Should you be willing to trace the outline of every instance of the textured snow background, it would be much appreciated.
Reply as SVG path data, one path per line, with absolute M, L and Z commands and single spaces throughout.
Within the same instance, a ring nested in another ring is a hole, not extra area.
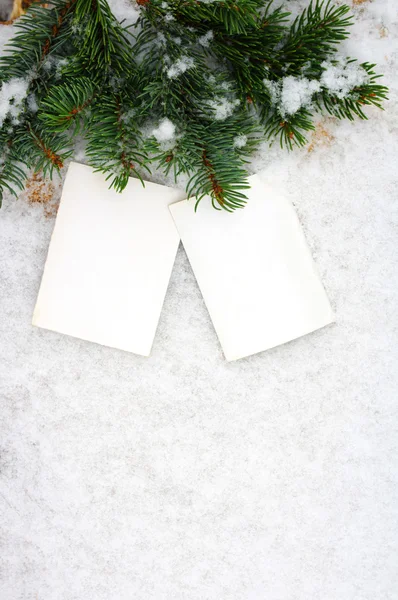
M 376 0 L 355 6 L 356 24 L 344 51 L 378 63 L 391 90 L 385 113 L 369 110 L 370 121 L 352 123 L 325 120 L 309 148 L 288 155 L 264 148 L 253 164 L 253 170 L 265 169 L 294 201 L 337 318 L 336 324 L 279 348 L 233 363 L 226 363 L 183 249 L 179 251 L 151 357 L 147 359 L 33 328 L 30 324 L 53 224 L 40 205 L 30 206 L 24 198 L 7 200 L 0 214 L 0 348 L 0 513 L 1 527 L 0 598 L 6 600 L 394 600 L 398 595 L 398 528 L 397 309 L 398 81 L 398 9 L 395 0 Z M 1 39 L 10 34 L 10 28 L 0 27 Z

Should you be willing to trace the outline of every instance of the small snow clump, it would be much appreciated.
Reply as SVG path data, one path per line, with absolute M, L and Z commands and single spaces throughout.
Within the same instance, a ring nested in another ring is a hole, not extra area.
M 240 134 L 234 138 L 233 146 L 238 149 L 240 149 L 244 147 L 247 143 L 248 139 L 246 135 L 244 134 Z
M 304 77 L 299 78 L 291 76 L 288 76 L 283 79 L 281 94 L 281 108 L 282 114 L 286 114 L 288 115 L 295 114 L 300 108 L 310 106 L 314 94 L 320 91 L 320 83 L 315 80 L 310 80 Z
M 198 42 L 204 47 L 208 47 L 210 45 L 210 41 L 214 38 L 214 35 L 212 30 L 209 30 L 208 32 L 198 38 Z
M 112 12 L 118 21 L 126 21 L 130 24 L 135 24 L 140 16 L 140 9 L 138 5 L 130 0 L 107 0 Z
M 369 76 L 365 69 L 356 63 L 349 63 L 343 60 L 339 60 L 337 63 L 335 62 L 324 61 L 321 65 L 324 70 L 321 76 L 321 85 L 330 93 L 341 99 L 345 98 L 354 88 L 366 84 L 369 80 Z
M 222 98 L 219 100 L 210 101 L 209 104 L 210 108 L 214 110 L 214 116 L 215 120 L 220 120 L 220 121 L 224 120 L 230 116 L 231 116 L 236 107 L 241 103 L 238 99 L 232 100 L 226 98 Z
M 167 75 L 170 79 L 174 79 L 193 67 L 194 65 L 194 60 L 190 57 L 186 56 L 178 59 L 170 66 L 167 69 Z
M 167 118 L 162 119 L 159 124 L 157 128 L 153 129 L 151 133 L 156 139 L 160 143 L 164 145 L 166 142 L 169 147 L 175 140 L 176 136 L 176 126 Z
M 31 93 L 27 98 L 27 105 L 31 113 L 37 113 L 39 108 L 37 102 L 36 97 L 34 93 Z
M 318 81 L 308 79 L 304 77 L 299 77 L 287 76 L 279 82 L 273 82 L 265 79 L 264 84 L 270 93 L 271 103 L 277 107 L 282 116 L 293 115 L 302 108 L 310 106 L 314 94 L 320 91 L 321 85 Z

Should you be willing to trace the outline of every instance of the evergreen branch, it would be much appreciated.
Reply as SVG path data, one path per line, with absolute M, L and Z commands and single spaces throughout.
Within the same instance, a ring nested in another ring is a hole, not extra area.
M 376 65 L 367 63 L 363 63 L 359 66 L 366 71 L 369 77 L 368 82 L 353 88 L 347 96 L 340 97 L 335 94 L 331 93 L 326 89 L 322 89 L 320 93 L 315 97 L 315 103 L 318 110 L 324 109 L 330 114 L 340 119 L 346 118 L 352 121 L 356 117 L 366 120 L 368 118 L 363 110 L 363 106 L 374 106 L 383 110 L 382 102 L 387 99 L 388 88 L 377 83 L 380 76 L 375 73 L 373 69 Z
M 279 138 L 281 148 L 285 147 L 292 151 L 294 145 L 299 146 L 303 146 L 308 142 L 303 132 L 314 130 L 315 128 L 311 119 L 311 113 L 303 108 L 293 114 L 283 118 L 277 113 L 272 113 L 265 124 L 265 134 L 268 139 Z
M 3 146 L 3 157 L 0 161 L 0 204 L 5 188 L 16 197 L 16 189 L 23 190 L 26 177 L 26 170 L 32 168 L 36 171 L 42 170 L 44 175 L 52 176 L 55 169 L 58 173 L 72 153 L 72 150 L 64 151 L 67 146 L 67 139 L 62 136 L 50 135 L 38 129 L 34 129 L 30 123 L 22 123 L 15 128 L 13 139 L 9 139 Z M 0 137 L 0 142 L 5 139 Z
M 0 159 L 0 206 L 1 208 L 5 189 L 17 198 L 17 190 L 21 191 L 24 189 L 24 185 L 26 178 L 26 171 L 23 167 L 18 156 L 18 151 L 14 149 L 13 144 L 9 140 L 4 146 L 3 151 L 3 155 Z
M 64 82 L 64 84 L 53 87 L 46 98 L 41 102 L 41 110 L 38 116 L 43 126 L 50 131 L 59 132 L 66 131 L 75 123 L 74 134 L 79 133 L 80 127 L 80 117 L 84 111 L 92 103 L 95 93 L 95 87 L 91 81 L 86 77 L 82 77 L 76 80 Z
M 198 24 L 214 28 L 223 28 L 229 35 L 244 34 L 251 28 L 255 27 L 259 20 L 259 10 L 264 4 L 264 0 L 215 0 L 211 3 L 194 0 L 171 0 L 168 4 L 168 8 L 177 21 L 185 26 L 194 26 Z M 153 0 L 144 4 L 147 12 L 147 18 L 150 20 L 157 17 L 161 14 L 166 15 L 166 8 L 163 8 L 161 1 Z
M 318 65 L 334 52 L 337 45 L 349 36 L 347 28 L 352 25 L 352 17 L 347 17 L 350 8 L 346 5 L 334 6 L 331 0 L 314 0 L 292 24 L 288 37 L 278 53 L 278 62 L 283 66 L 279 71 L 279 75 L 299 74 L 301 69 L 306 63 L 315 61 Z
M 89 131 L 87 135 L 88 141 L 87 152 L 90 162 L 96 170 L 107 175 L 106 179 L 112 179 L 110 186 L 120 192 L 127 186 L 129 179 L 133 174 L 142 180 L 138 168 L 145 168 L 146 154 L 142 147 L 142 141 L 138 129 L 133 120 L 128 118 L 129 108 L 125 108 L 120 94 L 116 93 L 104 99 L 99 99 L 93 108 L 92 116 Z
M 188 197 L 196 196 L 196 209 L 199 203 L 206 195 L 210 196 L 213 206 L 230 211 L 243 207 L 246 201 L 246 196 L 242 192 L 248 188 L 247 173 L 245 166 L 248 157 L 258 145 L 259 139 L 255 126 L 251 117 L 244 116 L 244 108 L 242 111 L 232 115 L 220 123 L 216 121 L 199 122 L 180 140 L 180 150 L 185 156 L 189 155 L 192 175 L 187 186 Z M 238 148 L 237 141 L 240 135 L 244 140 L 243 145 Z
M 26 168 L 42 168 L 51 175 L 54 169 L 59 170 L 71 154 L 70 137 L 81 132 L 88 142 L 87 155 L 89 164 L 106 175 L 115 189 L 122 192 L 131 176 L 141 177 L 150 163 L 177 177 L 189 177 L 188 194 L 197 196 L 196 206 L 208 194 L 215 208 L 233 210 L 244 205 L 247 176 L 245 165 L 258 143 L 260 125 L 268 139 L 279 138 L 281 145 L 289 148 L 306 143 L 305 133 L 313 129 L 312 114 L 317 110 L 343 118 L 366 118 L 365 107 L 372 105 L 381 109 L 388 89 L 380 84 L 373 64 L 351 65 L 351 61 L 335 60 L 337 45 L 347 37 L 351 19 L 346 6 L 333 6 L 330 0 L 315 0 L 289 25 L 289 14 L 280 7 L 274 9 L 272 0 L 167 0 L 137 0 L 142 14 L 132 33 L 115 19 L 106 0 L 53 0 L 48 10 L 36 3 L 17 24 L 17 34 L 8 46 L 9 50 L 0 60 L 0 80 L 3 108 L 0 119 L 0 193 L 23 189 Z M 167 136 L 161 128 L 165 123 Z
M 33 80 L 43 74 L 41 70 L 45 59 L 56 46 L 58 52 L 60 48 L 57 41 L 78 0 L 54 0 L 52 4 L 53 8 L 48 9 L 38 4 L 32 5 L 25 15 L 21 17 L 15 25 L 17 32 L 13 39 L 5 47 L 11 49 L 0 59 L 0 65 L 3 79 L 14 77 L 24 77 L 29 73 Z M 66 43 L 67 39 L 63 39 L 61 43 Z
M 58 134 L 48 135 L 44 130 L 34 129 L 29 123 L 24 132 L 19 135 L 16 139 L 15 145 L 19 150 L 24 155 L 29 157 L 29 164 L 34 167 L 36 171 L 43 171 L 44 176 L 48 173 L 51 178 L 54 170 L 60 171 L 63 167 L 65 162 L 72 154 L 72 149 L 66 150 L 69 141 L 63 136 Z
M 125 73 L 131 69 L 131 49 L 128 37 L 128 33 L 118 22 L 113 15 L 106 0 L 77 0 L 76 11 L 76 25 L 79 29 L 79 35 L 76 48 L 81 61 L 85 64 L 86 68 L 97 77 L 99 72 L 103 75 L 109 74 L 111 69 L 116 73 Z

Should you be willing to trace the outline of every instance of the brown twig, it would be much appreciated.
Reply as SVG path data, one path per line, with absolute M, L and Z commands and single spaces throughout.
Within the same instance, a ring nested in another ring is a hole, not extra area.
M 214 168 L 211 162 L 207 157 L 206 151 L 203 149 L 202 160 L 204 165 L 208 171 L 208 177 L 211 183 L 213 193 L 215 198 L 220 205 L 223 206 L 224 202 L 223 188 L 218 182 L 215 175 Z

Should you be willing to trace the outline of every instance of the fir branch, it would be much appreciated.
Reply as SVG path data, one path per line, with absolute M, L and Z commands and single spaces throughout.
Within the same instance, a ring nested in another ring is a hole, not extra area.
M 215 208 L 233 210 L 244 205 L 247 185 L 246 163 L 262 136 L 279 139 L 282 146 L 289 148 L 306 143 L 305 133 L 313 128 L 312 113 L 318 110 L 343 118 L 366 118 L 365 107 L 381 107 L 388 94 L 371 64 L 351 65 L 351 61 L 335 61 L 338 43 L 347 37 L 351 22 L 346 5 L 334 6 L 330 0 L 313 0 L 297 19 L 288 24 L 289 13 L 280 7 L 274 8 L 272 0 L 167 0 L 138 0 L 142 15 L 132 32 L 117 22 L 105 0 L 53 0 L 49 9 L 34 4 L 17 24 L 17 34 L 0 60 L 0 90 L 5 102 L 0 122 L 0 193 L 23 188 L 26 168 L 42 168 L 51 175 L 71 154 L 71 136 L 81 132 L 88 142 L 88 163 L 106 175 L 114 189 L 123 190 L 131 176 L 141 177 L 150 163 L 177 177 L 190 177 L 187 189 L 199 201 L 208 194 Z M 158 126 L 165 121 L 174 135 L 165 140 Z
M 2 205 L 4 190 L 8 190 L 13 196 L 17 197 L 17 190 L 21 191 L 24 189 L 24 185 L 26 178 L 26 161 L 24 164 L 18 155 L 18 149 L 15 149 L 11 141 L 9 140 L 5 142 L 0 138 L 0 143 L 3 147 L 3 154 L 0 158 L 0 208 Z
M 4 56 L 0 57 L 0 65 L 3 79 L 14 77 L 24 77 L 29 73 L 32 80 L 42 75 L 41 71 L 45 58 L 54 50 L 60 51 L 60 45 L 67 42 L 66 38 L 59 39 L 75 7 L 78 0 L 53 0 L 51 10 L 37 4 L 33 4 L 25 15 L 21 17 L 15 25 L 17 32 L 13 39 L 6 46 L 9 50 Z
M 166 16 L 166 10 L 170 10 L 175 19 L 181 24 L 186 27 L 201 24 L 208 28 L 210 26 L 214 28 L 222 28 L 230 35 L 243 34 L 257 25 L 259 18 L 259 10 L 264 4 L 264 0 L 215 0 L 211 3 L 203 2 L 196 0 L 170 0 L 166 9 L 161 1 L 152 0 L 142 4 L 146 9 L 147 14 L 146 17 L 150 20 L 157 18 L 161 15 Z
M 347 5 L 334 6 L 331 0 L 313 0 L 307 9 L 303 11 L 301 15 L 295 19 L 290 29 L 288 37 L 278 53 L 277 58 L 281 66 L 277 72 L 280 76 L 294 74 L 300 74 L 300 70 L 305 64 L 314 62 L 318 65 L 334 52 L 338 44 L 348 37 L 348 27 L 352 25 L 352 17 L 347 15 L 350 9 Z
M 85 110 L 91 103 L 95 95 L 96 89 L 92 81 L 86 77 L 82 77 L 72 81 L 67 81 L 61 85 L 53 87 L 41 103 L 41 110 L 38 116 L 44 128 L 45 126 L 49 131 L 60 132 L 66 131 L 75 123 L 74 134 L 79 133 L 81 124 L 80 118 Z
M 103 75 L 109 74 L 110 70 L 114 71 L 113 75 L 126 72 L 131 66 L 131 49 L 128 37 L 128 33 L 118 22 L 113 15 L 106 0 L 76 0 L 76 19 L 75 24 L 79 29 L 80 33 L 77 48 L 78 55 L 89 71 L 97 78 L 99 72 Z
M 383 110 L 382 102 L 387 99 L 387 87 L 377 84 L 377 80 L 382 76 L 376 74 L 374 70 L 375 64 L 363 63 L 359 66 L 365 70 L 370 79 L 364 84 L 354 87 L 348 95 L 344 97 L 339 97 L 324 89 L 315 97 L 315 105 L 320 112 L 324 109 L 330 114 L 340 119 L 346 118 L 352 121 L 356 117 L 366 120 L 368 118 L 363 109 L 366 106 L 374 106 Z M 351 59 L 350 63 L 356 62 Z
M 105 99 L 99 99 L 93 108 L 89 131 L 87 135 L 88 143 L 87 152 L 90 162 L 96 170 L 105 174 L 107 180 L 111 179 L 110 186 L 120 192 L 127 186 L 130 176 L 134 175 L 142 180 L 139 169 L 146 169 L 146 155 L 139 130 L 133 119 L 129 119 L 129 103 L 127 98 L 125 106 L 120 93 L 114 93 Z
M 275 138 L 279 138 L 280 146 L 292 150 L 294 145 L 299 146 L 303 146 L 308 142 L 303 132 L 310 131 L 315 129 L 314 125 L 311 119 L 311 113 L 307 110 L 302 108 L 293 115 L 283 118 L 277 113 L 272 113 L 265 125 L 265 135 L 270 140 Z

